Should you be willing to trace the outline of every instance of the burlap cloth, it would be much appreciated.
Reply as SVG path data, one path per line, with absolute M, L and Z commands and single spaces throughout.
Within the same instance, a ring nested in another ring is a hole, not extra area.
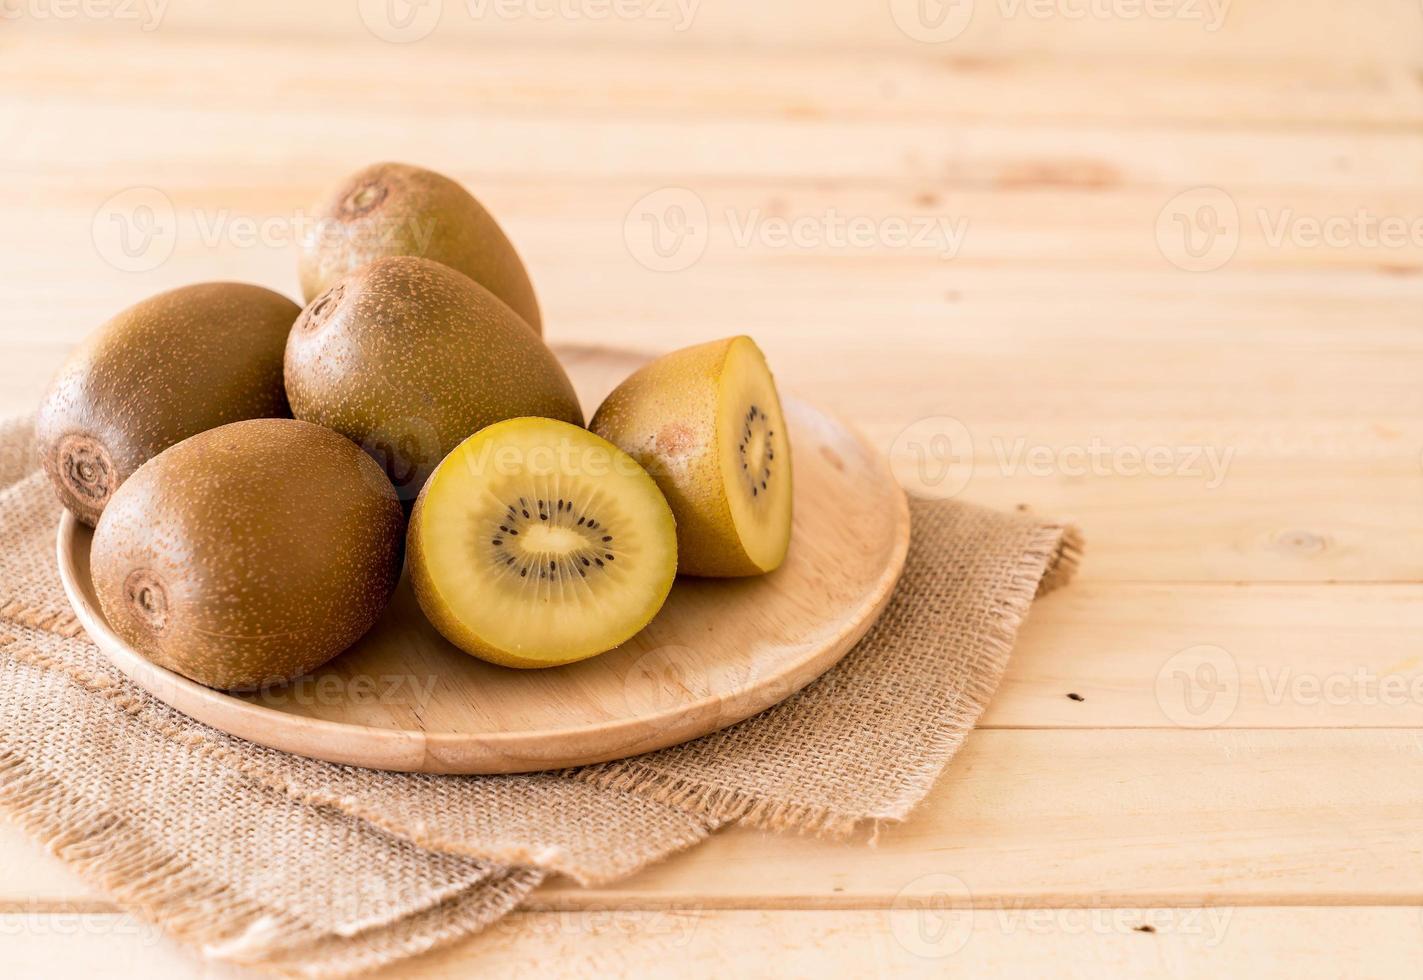
M 34 464 L 29 422 L 14 419 L 0 428 L 0 805 L 25 829 L 116 902 L 216 958 L 303 976 L 334 976 L 375 968 L 478 932 L 513 909 L 549 874 L 565 874 L 585 884 L 617 879 L 701 840 L 725 823 L 739 821 L 767 828 L 843 834 L 865 821 L 903 820 L 929 789 L 982 712 L 1003 673 L 1016 632 L 1035 594 L 1068 581 L 1080 543 L 1074 529 L 954 503 L 915 503 L 912 542 L 904 575 L 885 616 L 843 662 L 812 686 L 758 717 L 690 744 L 615 763 L 556 773 L 498 777 L 445 777 L 392 774 L 324 764 L 257 747 L 194 722 L 129 684 L 84 637 L 67 608 L 52 553 L 59 506 Z

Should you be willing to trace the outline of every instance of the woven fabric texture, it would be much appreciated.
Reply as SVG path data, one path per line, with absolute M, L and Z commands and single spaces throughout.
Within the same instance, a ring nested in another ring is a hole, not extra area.
M 26 420 L 0 425 L 0 808 L 116 902 L 215 958 L 294 975 L 327 978 L 374 969 L 475 934 L 515 908 L 549 874 L 563 874 L 585 884 L 613 881 L 694 844 L 733 820 L 777 830 L 843 835 L 868 822 L 904 819 L 929 790 L 987 704 L 1003 674 L 1017 630 L 1035 595 L 1069 581 L 1081 548 L 1074 528 L 949 502 L 913 504 L 913 537 L 905 572 L 885 615 L 846 658 L 818 681 L 767 712 L 701 740 L 624 761 L 560 772 L 517 776 L 455 777 L 386 773 L 327 764 L 255 746 L 197 723 L 130 684 L 81 633 L 63 595 L 52 551 L 60 507 L 35 464 Z

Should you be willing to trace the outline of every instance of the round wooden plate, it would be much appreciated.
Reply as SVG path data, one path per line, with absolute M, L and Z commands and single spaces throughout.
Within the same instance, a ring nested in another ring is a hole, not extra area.
M 108 629 L 93 593 L 89 569 L 91 531 L 65 513 L 58 530 L 58 563 L 67 595 L 87 633 L 124 674 L 162 701 L 217 729 L 269 747 L 332 762 L 386 770 L 474 774 L 526 772 L 587 764 L 635 755 L 705 735 L 772 706 L 827 671 L 860 639 L 884 608 L 903 567 L 910 533 L 906 501 L 883 456 L 833 418 L 802 401 L 785 400 L 795 468 L 795 517 L 791 550 L 784 566 L 766 577 L 734 580 L 679 579 L 661 613 L 644 632 L 617 650 L 578 664 L 537 671 L 512 670 L 480 662 L 449 644 L 427 623 L 404 581 L 380 623 L 357 645 L 310 676 L 258 693 L 235 695 L 209 689 L 149 662 Z M 605 394 L 644 359 L 637 355 L 601 349 L 565 348 L 558 350 L 587 410 L 599 404 Z

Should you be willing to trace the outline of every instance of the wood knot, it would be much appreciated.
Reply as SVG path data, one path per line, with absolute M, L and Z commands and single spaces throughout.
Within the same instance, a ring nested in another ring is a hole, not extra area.
M 1327 537 L 1303 530 L 1291 530 L 1279 533 L 1275 540 L 1275 546 L 1279 551 L 1290 554 L 1317 554 L 1323 552 L 1330 546 Z

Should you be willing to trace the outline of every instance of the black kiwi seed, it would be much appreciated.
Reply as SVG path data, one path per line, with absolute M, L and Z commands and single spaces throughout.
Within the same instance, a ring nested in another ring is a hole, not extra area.
M 542 581 L 559 581 L 577 571 L 581 578 L 588 578 L 588 569 L 595 567 L 602 568 L 617 557 L 609 551 L 595 549 L 598 544 L 610 549 L 615 536 L 604 529 L 596 540 L 589 534 L 586 544 L 568 554 L 559 556 L 541 555 L 534 562 L 500 551 L 497 556 L 510 571 L 518 567 L 520 578 Z M 519 504 L 532 507 L 540 520 L 564 527 L 581 527 L 590 531 L 601 527 L 598 520 L 585 513 L 574 519 L 575 501 L 561 497 L 549 499 L 520 497 Z M 529 510 L 520 511 L 513 503 L 507 505 L 507 515 L 495 519 L 503 521 L 489 537 L 495 547 L 505 546 L 504 538 L 519 535 L 517 512 L 522 512 L 526 519 L 533 520 Z M 563 561 L 567 562 L 567 569 L 560 566 Z

